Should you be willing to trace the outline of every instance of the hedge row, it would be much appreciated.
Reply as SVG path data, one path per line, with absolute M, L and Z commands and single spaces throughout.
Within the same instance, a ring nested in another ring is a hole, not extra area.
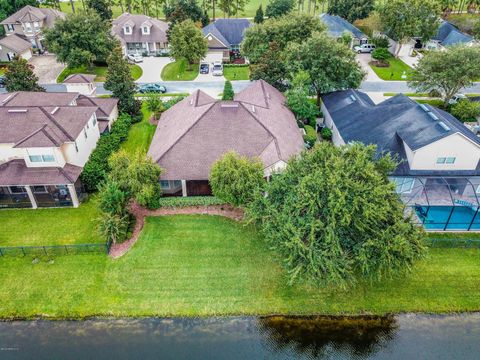
M 179 208 L 191 206 L 197 206 L 220 205 L 226 205 L 225 201 L 223 201 L 213 196 L 194 196 L 192 197 L 163 197 L 159 199 L 159 206 L 166 208 Z
M 111 154 L 119 149 L 122 142 L 126 140 L 133 119 L 127 114 L 121 114 L 113 124 L 110 132 L 101 136 L 97 143 L 96 147 L 93 151 L 84 167 L 80 178 L 87 192 L 92 192 L 96 191 L 99 184 L 106 179 L 107 175 L 110 170 L 108 163 L 108 160 Z

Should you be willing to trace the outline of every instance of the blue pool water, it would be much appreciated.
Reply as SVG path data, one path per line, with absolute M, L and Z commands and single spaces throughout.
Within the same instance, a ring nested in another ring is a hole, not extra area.
M 480 230 L 480 212 L 476 217 L 476 208 L 468 206 L 458 206 L 454 207 L 450 206 L 440 206 L 420 207 L 415 207 L 415 211 L 427 230 L 472 230 Z

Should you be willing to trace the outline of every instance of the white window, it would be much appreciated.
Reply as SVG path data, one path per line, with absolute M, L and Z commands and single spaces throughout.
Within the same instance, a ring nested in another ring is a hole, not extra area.
M 79 149 L 78 151 L 78 146 L 75 140 L 74 144 L 76 152 L 78 153 Z
M 164 189 L 170 189 L 170 182 L 165 180 L 161 180 L 160 183 L 161 188 Z
M 8 32 L 13 32 L 14 30 L 14 25 L 12 24 L 7 24 L 7 28 Z
M 132 33 L 131 27 L 129 26 L 125 26 L 124 29 L 124 33 L 127 34 L 127 35 Z
M 29 155 L 29 158 L 30 162 L 55 162 L 55 157 L 52 155 Z
M 39 28 L 39 24 L 36 20 L 34 23 L 34 28 L 37 29 Z
M 86 140 L 88 137 L 86 129 L 84 127 L 84 134 Z
M 404 177 L 405 178 L 398 177 L 396 178 L 392 178 L 391 180 L 395 183 L 396 187 L 396 192 L 399 194 L 406 193 L 410 193 L 413 189 L 414 184 L 415 180 L 414 178 Z
M 25 27 L 27 32 L 31 32 L 32 30 L 31 23 L 25 23 Z
M 55 159 L 53 155 L 42 155 L 42 158 L 43 162 L 55 162 Z
M 447 157 L 446 160 L 446 164 L 454 164 L 456 159 L 455 157 Z
M 97 122 L 96 116 L 94 116 L 92 121 L 92 125 L 95 126 Z
M 446 160 L 446 157 L 438 157 L 436 163 L 439 164 L 445 164 Z
M 42 161 L 42 156 L 40 155 L 30 155 L 29 158 L 30 162 L 42 162 L 43 160 Z
M 142 34 L 148 35 L 150 32 L 150 28 L 147 26 L 143 26 L 142 29 Z

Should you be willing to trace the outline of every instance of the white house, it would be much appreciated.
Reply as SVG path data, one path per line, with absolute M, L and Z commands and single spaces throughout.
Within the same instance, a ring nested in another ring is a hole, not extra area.
M 94 82 L 95 75 L 87 74 L 72 74 L 66 78 L 62 83 L 65 84 L 67 92 L 79 93 L 83 95 L 90 96 L 95 96 L 96 92 L 96 86 Z
M 355 90 L 346 90 L 331 93 L 322 97 L 322 109 L 325 125 L 333 130 L 333 144 L 340 145 L 356 142 L 376 145 L 378 154 L 390 153 L 398 160 L 399 165 L 391 174 L 391 179 L 396 185 L 398 193 L 414 217 L 429 230 L 480 230 L 480 203 L 478 199 L 480 195 L 480 139 L 449 113 L 428 105 L 420 104 L 403 95 L 398 95 L 376 105 L 372 101 L 366 94 Z
M 100 122 L 97 116 L 100 106 L 89 103 L 84 106 L 78 93 L 39 93 L 18 92 L 0 95 L 0 123 L 2 130 L 0 134 L 0 208 L 23 207 L 27 208 L 73 206 L 77 207 L 84 193 L 79 177 L 85 164 L 96 145 L 101 133 Z M 109 99 L 116 104 L 116 99 Z M 109 121 L 103 120 L 108 126 Z

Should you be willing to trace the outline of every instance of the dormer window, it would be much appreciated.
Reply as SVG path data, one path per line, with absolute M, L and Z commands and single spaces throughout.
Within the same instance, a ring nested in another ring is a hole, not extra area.
M 25 27 L 27 32 L 31 32 L 32 30 L 32 28 L 31 23 L 25 23 Z
M 39 29 L 39 22 L 37 21 L 34 22 L 34 27 L 36 30 Z
M 7 24 L 7 31 L 9 32 L 13 32 L 14 30 L 14 25 L 12 24 Z
M 127 26 L 124 27 L 124 32 L 127 36 L 128 35 L 132 34 L 132 29 L 131 27 L 127 25 Z
M 147 26 L 143 26 L 142 29 L 142 34 L 144 35 L 148 35 L 150 32 L 150 28 Z

